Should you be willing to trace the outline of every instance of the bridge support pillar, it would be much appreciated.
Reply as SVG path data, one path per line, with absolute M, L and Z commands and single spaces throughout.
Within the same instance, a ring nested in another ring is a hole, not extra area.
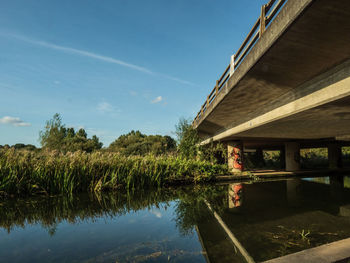
M 285 145 L 285 155 L 286 167 L 286 171 L 296 171 L 300 169 L 300 144 L 296 142 L 286 142 Z
M 231 141 L 230 143 L 229 141 L 227 145 L 228 149 L 228 166 L 230 171 L 234 173 L 237 172 L 242 172 L 244 168 L 243 163 L 243 143 L 240 141 Z
M 329 168 L 332 169 L 337 169 L 342 167 L 342 154 L 341 145 L 337 143 L 330 143 L 328 146 L 328 154 Z

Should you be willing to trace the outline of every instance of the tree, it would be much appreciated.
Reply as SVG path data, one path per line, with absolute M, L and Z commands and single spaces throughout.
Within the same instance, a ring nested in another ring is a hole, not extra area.
M 18 143 L 12 146 L 12 147 L 17 150 L 22 150 L 35 151 L 37 149 L 34 145 L 28 144 Z
M 87 136 L 86 131 L 82 128 L 77 132 L 75 132 L 74 128 L 65 128 L 65 126 L 62 122 L 60 115 L 56 113 L 51 120 L 47 121 L 44 131 L 40 131 L 40 141 L 43 147 L 48 149 L 55 150 L 54 149 L 66 152 L 67 151 L 75 151 L 80 150 L 88 152 L 91 152 L 102 148 L 102 144 L 99 139 L 95 134 L 90 140 Z
M 199 137 L 197 132 L 193 127 L 190 119 L 180 118 L 179 122 L 175 127 L 175 132 L 177 137 L 178 147 L 178 151 L 182 157 L 189 158 L 194 158 L 198 153 L 198 149 Z
M 42 147 L 52 149 L 59 149 L 63 146 L 64 142 L 63 142 L 66 136 L 66 129 L 64 125 L 62 123 L 60 115 L 56 113 L 51 120 L 47 121 L 46 124 L 44 131 L 40 131 L 39 136 L 39 140 L 42 146 Z
M 174 139 L 169 136 L 153 135 L 147 135 L 143 134 L 139 131 L 132 131 L 127 134 L 122 135 L 118 137 L 115 141 L 111 143 L 108 149 L 111 151 L 119 152 L 127 156 L 132 155 L 144 155 L 150 153 L 157 155 L 168 153 L 176 149 L 176 143 Z
M 82 128 L 80 128 L 78 132 L 77 131 L 76 136 L 82 138 L 87 139 L 87 135 L 86 131 Z

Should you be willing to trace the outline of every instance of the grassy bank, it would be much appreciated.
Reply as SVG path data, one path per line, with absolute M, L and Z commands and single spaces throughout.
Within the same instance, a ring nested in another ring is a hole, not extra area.
M 12 149 L 0 150 L 0 196 L 22 196 L 40 194 L 50 195 L 64 193 L 70 193 L 88 191 L 99 191 L 122 188 L 127 189 L 140 188 L 173 184 L 180 181 L 195 182 L 207 181 L 213 179 L 214 175 L 227 174 L 227 166 L 212 164 L 208 162 L 195 160 L 187 160 L 174 156 L 137 156 L 127 157 L 114 153 L 107 153 L 97 152 L 91 153 L 79 152 L 62 154 L 58 152 L 41 152 L 19 151 Z

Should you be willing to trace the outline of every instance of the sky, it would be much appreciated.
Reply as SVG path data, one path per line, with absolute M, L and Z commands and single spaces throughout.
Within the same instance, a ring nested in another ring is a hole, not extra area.
M 106 147 L 119 136 L 133 130 L 138 130 L 146 134 L 174 135 L 175 126 L 181 117 L 193 119 L 229 62 L 232 54 L 237 51 L 259 15 L 261 6 L 268 0 L 113 0 L 1 0 L 0 8 L 0 145 L 20 143 L 39 145 L 39 131 L 44 129 L 45 123 L 56 113 L 60 114 L 63 122 L 67 127 L 84 128 L 89 136 L 97 135 Z

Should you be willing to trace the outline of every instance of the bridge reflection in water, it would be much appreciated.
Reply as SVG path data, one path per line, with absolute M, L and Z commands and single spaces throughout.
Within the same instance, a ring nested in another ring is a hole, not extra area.
M 244 257 L 226 232 L 222 224 L 226 225 L 234 236 L 244 248 L 252 259 L 258 262 L 275 258 L 350 237 L 350 179 L 345 176 L 345 186 L 343 176 L 334 176 L 330 177 L 302 179 L 298 178 L 278 181 L 242 184 L 229 184 L 227 188 L 226 208 L 215 206 L 215 202 L 210 203 L 214 210 L 220 215 L 219 221 L 213 214 L 208 221 L 198 223 L 197 231 L 202 241 L 203 248 L 206 253 L 209 262 L 249 262 L 249 258 Z M 346 256 L 350 257 L 350 250 Z

